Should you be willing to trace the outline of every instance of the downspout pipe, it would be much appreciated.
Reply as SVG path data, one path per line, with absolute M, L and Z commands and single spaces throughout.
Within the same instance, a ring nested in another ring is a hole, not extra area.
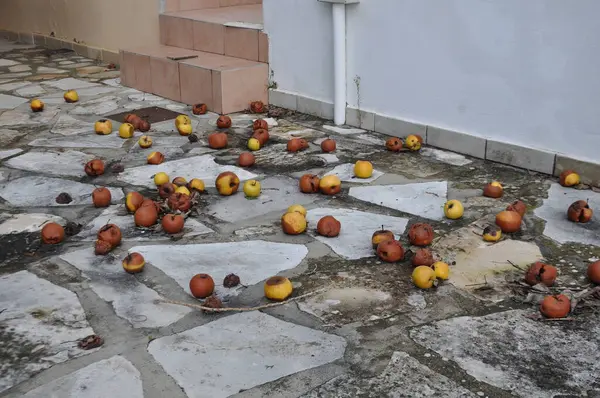
M 346 105 L 347 93 L 346 70 L 347 61 L 346 52 L 346 5 L 358 3 L 361 0 L 317 0 L 321 2 L 332 3 L 333 48 L 334 80 L 334 122 L 337 126 L 345 124 L 346 118 Z

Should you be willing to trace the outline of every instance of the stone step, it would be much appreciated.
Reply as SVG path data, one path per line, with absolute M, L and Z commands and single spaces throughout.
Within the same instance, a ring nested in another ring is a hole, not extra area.
M 268 39 L 266 34 L 262 32 L 263 26 L 262 4 L 250 4 L 213 8 L 189 10 L 163 13 L 159 16 L 160 32 L 160 44 L 231 56 L 261 62 L 268 62 Z
M 262 0 L 165 0 L 164 11 L 165 12 L 181 11 L 203 9 L 234 6 L 256 4 L 262 4 Z
M 259 100 L 266 104 L 268 100 L 268 64 L 206 52 L 162 45 L 128 49 L 120 50 L 121 80 L 123 85 L 154 94 L 176 101 L 188 104 L 205 103 L 210 111 L 222 114 L 243 111 L 249 107 L 250 102 Z M 196 58 L 175 61 L 167 57 L 186 57 L 195 55 Z

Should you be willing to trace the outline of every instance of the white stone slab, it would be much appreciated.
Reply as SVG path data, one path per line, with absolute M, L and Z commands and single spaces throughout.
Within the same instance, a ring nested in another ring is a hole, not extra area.
M 319 366 L 335 361 L 344 355 L 346 343 L 341 337 L 286 322 L 260 312 L 251 312 L 232 315 L 182 333 L 153 340 L 149 345 L 148 350 L 167 372 L 184 390 L 189 398 L 224 398 L 245 390 L 301 371 Z M 189 366 L 190 363 L 201 363 L 203 366 Z M 236 355 L 223 355 L 224 352 L 234 352 Z
M 475 398 L 480 397 L 466 389 L 447 377 L 435 372 L 404 352 L 395 351 L 389 363 L 382 373 L 373 378 L 369 378 L 347 374 L 334 378 L 321 386 L 302 396 L 302 398 L 326 398 L 349 397 L 392 397 L 396 398 L 405 397 L 421 398 L 432 397 L 457 398 Z
M 102 115 L 113 111 L 117 109 L 118 105 L 119 97 L 113 96 L 107 96 L 96 99 L 86 101 L 82 103 L 78 106 L 69 112 L 75 115 Z
M 209 273 L 216 282 L 215 292 L 221 297 L 238 294 L 238 289 L 226 289 L 220 283 L 228 273 L 234 273 L 240 277 L 241 283 L 247 286 L 254 285 L 280 272 L 297 267 L 308 253 L 308 249 L 304 245 L 270 242 L 259 240 L 241 242 L 179 245 L 141 246 L 132 248 L 130 252 L 138 252 L 151 261 L 152 265 L 160 269 L 177 282 L 189 294 L 189 281 L 196 273 Z M 202 259 L 198 261 L 190 261 L 190 259 Z
M 10 72 L 21 72 L 30 71 L 31 69 L 32 68 L 28 65 L 15 65 L 8 68 Z
M 373 256 L 373 249 L 371 243 L 371 239 L 373 232 L 380 230 L 383 224 L 385 229 L 391 230 L 397 237 L 403 234 L 409 220 L 404 218 L 382 215 L 355 210 L 330 208 L 310 209 L 307 214 L 307 219 L 309 223 L 309 233 L 317 239 L 330 247 L 339 255 L 348 259 L 357 259 Z M 341 224 L 341 231 L 339 236 L 334 238 L 328 238 L 317 235 L 315 230 L 319 220 L 326 215 L 330 215 L 336 218 Z
M 40 96 L 45 94 L 46 92 L 42 87 L 41 85 L 37 84 L 32 84 L 34 85 L 29 85 L 22 88 L 17 89 L 15 92 L 17 95 L 30 98 Z
M 266 121 L 269 128 L 270 127 L 274 127 L 278 126 L 278 122 L 273 118 L 263 118 L 262 120 Z M 252 122 L 254 122 L 259 119 L 254 118 L 256 119 L 252 119 Z
M 68 65 L 73 64 L 76 62 L 65 60 L 64 61 L 60 61 L 59 64 L 60 65 Z
M 85 80 L 77 79 L 69 77 L 69 78 L 62 79 L 55 81 L 50 81 L 41 83 L 43 84 L 63 90 L 70 90 L 75 89 L 75 90 L 87 88 L 101 86 L 97 83 L 91 83 Z M 61 73 L 59 72 L 51 72 L 54 73 Z M 66 72 L 65 70 L 61 72 Z
M 358 139 L 367 143 L 381 146 L 385 146 L 385 140 L 371 134 L 366 133 L 368 134 L 361 134 L 354 137 L 352 138 Z
M 48 214 L 34 213 L 21 213 L 12 215 L 8 214 L 5 214 L 6 220 L 0 224 L 0 235 L 15 233 L 21 233 L 26 232 L 28 233 L 40 231 L 45 223 L 50 222 L 55 222 L 63 225 L 67 222 L 61 217 Z
M 128 99 L 132 101 L 147 101 L 151 102 L 158 101 L 163 101 L 166 99 L 165 98 L 148 93 L 135 93 L 137 94 L 132 94 L 128 96 Z
M 6 59 L 0 59 L 0 67 L 1 67 L 11 66 L 16 65 L 20 63 L 12 60 Z
M 86 319 L 86 315 L 75 293 L 46 281 L 27 271 L 21 271 L 11 274 L 0 276 L 0 307 L 3 311 L 0 315 L 0 322 L 6 328 L 3 332 L 3 359 L 13 357 L 12 362 L 9 360 L 0 362 L 0 392 L 5 390 L 27 379 L 34 374 L 53 365 L 90 352 L 78 349 L 76 341 L 94 333 Z M 26 360 L 15 360 L 27 356 Z M 32 356 L 31 351 L 36 351 Z
M 437 160 L 451 165 L 458 166 L 465 166 L 473 162 L 464 156 L 460 154 L 456 153 L 433 148 L 426 147 L 422 148 L 420 152 L 422 156 L 429 157 L 433 158 Z
M 0 94 L 0 110 L 13 109 L 22 104 L 28 101 L 26 99 L 20 97 L 3 94 Z
M 16 73 L 11 73 L 1 74 L 0 76 L 5 79 L 10 79 L 26 77 L 32 75 L 32 73 L 28 72 L 20 72 Z
M 381 177 L 384 173 L 374 169 L 371 177 L 363 179 L 364 178 L 358 178 L 354 176 L 354 164 L 349 163 L 345 163 L 337 166 L 332 170 L 328 172 L 321 173 L 320 177 L 323 177 L 325 175 L 337 175 L 342 182 L 363 183 L 370 183 Z
M 284 211 L 292 204 L 308 205 L 318 199 L 318 195 L 309 195 L 301 193 L 298 188 L 298 180 L 286 177 L 269 177 L 261 182 L 261 195 L 256 199 L 246 199 L 243 192 L 227 197 L 219 197 L 206 209 L 206 213 L 228 222 L 235 222 L 260 216 L 269 213 L 277 211 Z
M 560 243 L 575 242 L 585 244 L 591 244 L 596 246 L 600 246 L 600 193 L 589 190 L 584 191 L 563 187 L 555 183 L 551 185 L 548 194 L 548 198 L 544 200 L 542 206 L 534 210 L 535 215 L 545 220 L 544 235 L 549 237 Z M 567 210 L 572 203 L 578 200 L 589 200 L 590 207 L 594 210 L 594 218 L 590 222 L 585 224 L 573 223 L 567 219 Z
M 349 128 L 341 127 L 337 126 L 323 125 L 323 128 L 326 130 L 331 131 L 338 134 L 343 135 L 361 134 L 366 132 L 366 130 L 357 128 Z
M 31 84 L 30 82 L 11 82 L 13 83 L 8 83 L 0 85 L 0 91 L 12 91 L 22 87 L 24 87 Z
M 111 303 L 117 315 L 129 321 L 135 328 L 144 327 L 162 327 L 177 321 L 193 310 L 186 307 L 158 303 L 154 301 L 161 298 L 157 293 L 137 280 L 135 276 L 124 271 L 122 265 L 122 259 L 112 255 L 104 256 L 96 256 L 93 248 L 90 247 L 61 255 L 60 258 L 82 271 L 82 275 L 90 281 L 90 286 L 98 295 L 102 299 Z M 150 257 L 146 261 L 151 262 Z
M 39 387 L 23 395 L 24 398 L 143 398 L 143 386 L 140 373 L 131 363 L 121 356 L 114 356 L 107 359 L 99 361 Z
M 16 149 L 2 150 L 0 152 L 0 160 L 10 157 L 22 152 L 23 150 L 19 148 L 14 148 Z
M 6 183 L 0 185 L 0 196 L 15 206 L 33 207 L 54 206 L 68 206 L 58 204 L 55 199 L 60 193 L 65 192 L 69 193 L 73 200 L 69 205 L 92 204 L 91 194 L 95 188 L 94 185 L 81 183 L 69 180 L 49 177 L 33 176 L 29 176 L 12 180 Z M 121 189 L 113 188 L 109 188 L 112 195 L 112 203 L 117 203 L 123 200 L 124 195 Z
M 121 230 L 124 241 L 147 241 L 148 239 L 157 240 L 170 240 L 169 236 L 163 233 L 150 233 L 149 231 L 136 228 L 132 215 L 127 213 L 123 204 L 106 208 L 101 214 L 82 229 L 76 237 L 86 241 L 95 241 L 98 230 L 109 222 L 118 226 Z M 190 237 L 208 234 L 214 232 L 213 230 L 203 224 L 192 218 L 186 219 L 183 237 Z
M 29 143 L 30 146 L 39 147 L 51 147 L 74 148 L 121 148 L 127 140 L 122 139 L 115 133 L 108 135 L 98 135 L 90 131 L 89 133 L 81 134 L 74 136 L 68 136 L 52 138 L 43 138 L 37 139 Z
M 444 217 L 443 207 L 447 199 L 447 181 L 435 182 L 416 183 L 401 185 L 374 186 L 366 187 L 351 187 L 349 195 L 360 200 L 383 206 L 411 214 L 434 220 L 442 220 Z
M 86 163 L 95 158 L 95 156 L 76 151 L 54 152 L 55 151 L 41 152 L 36 152 L 30 151 L 20 156 L 12 158 L 3 163 L 7 166 L 12 168 L 58 176 L 65 176 L 82 177 L 86 175 L 84 169 Z
M 110 86 L 113 87 L 121 88 L 122 87 L 120 78 L 115 78 L 111 79 L 103 80 L 102 83 Z
M 0 84 L 3 84 L 8 83 L 14 80 L 12 79 L 0 79 Z M 1 77 L 1 73 L 0 75 Z
M 477 380 L 511 392 L 516 396 L 527 397 L 586 396 L 585 392 L 591 392 L 600 372 L 600 363 L 597 359 L 598 348 L 600 344 L 600 324 L 595 317 L 582 318 L 576 328 L 558 327 L 555 322 L 541 322 L 526 318 L 530 311 L 514 310 L 478 317 L 463 316 L 440 321 L 410 330 L 410 337 L 421 345 L 454 362 Z
M 328 153 L 324 154 L 320 154 L 316 155 L 318 157 L 324 160 L 328 164 L 332 164 L 337 163 L 339 162 L 339 158 L 335 155 L 333 154 Z
M 40 74 L 59 74 L 66 73 L 69 71 L 65 70 L 56 68 L 41 66 L 37 68 L 37 73 Z M 57 87 L 60 88 L 62 87 Z
M 207 155 L 194 157 L 169 161 L 163 163 L 159 165 L 151 165 L 143 166 L 127 169 L 118 175 L 118 179 L 122 181 L 133 185 L 144 186 L 151 188 L 155 188 L 152 176 L 159 172 L 165 172 L 169 175 L 177 176 L 181 176 L 189 180 L 193 178 L 198 178 L 203 180 L 207 186 L 214 187 L 216 178 L 221 172 L 230 171 L 234 173 L 243 181 L 256 178 L 257 175 L 235 166 L 221 165 L 215 162 L 213 156 Z
M 54 119 L 59 112 L 58 109 L 47 108 L 42 112 L 36 113 L 32 113 L 29 109 L 25 110 L 9 110 L 0 114 L 0 127 L 7 126 L 11 127 L 33 125 L 48 124 Z

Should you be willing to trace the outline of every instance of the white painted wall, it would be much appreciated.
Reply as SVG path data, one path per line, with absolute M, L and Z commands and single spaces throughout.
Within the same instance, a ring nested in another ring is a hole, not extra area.
M 356 108 L 357 97 L 353 77 L 361 77 L 361 109 L 421 123 L 450 129 L 497 140 L 565 154 L 574 157 L 598 162 L 597 150 L 600 146 L 600 108 L 597 104 L 600 93 L 600 26 L 596 19 L 600 12 L 600 0 L 361 0 L 360 4 L 347 6 L 348 104 Z M 331 5 L 313 0 L 264 0 L 265 26 L 270 39 L 270 63 L 280 89 L 333 103 L 333 68 L 332 64 Z

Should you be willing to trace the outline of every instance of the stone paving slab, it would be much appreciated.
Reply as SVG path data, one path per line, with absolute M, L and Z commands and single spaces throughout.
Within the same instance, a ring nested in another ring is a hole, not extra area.
M 77 151 L 54 152 L 50 151 L 46 152 L 39 152 L 31 151 L 22 155 L 10 159 L 3 163 L 7 166 L 12 168 L 57 176 L 83 177 L 86 175 L 84 169 L 86 163 L 94 158 L 94 156 Z
M 2 343 L 0 347 L 0 393 L 16 384 L 25 380 L 34 374 L 53 365 L 90 352 L 78 349 L 76 341 L 94 333 L 87 321 L 85 313 L 75 293 L 57 286 L 25 270 L 11 274 L 0 276 L 0 301 L 3 310 L 0 314 L 0 334 Z
M 49 214 L 31 213 L 24 213 L 22 214 L 0 214 L 0 235 L 10 234 L 11 233 L 34 232 L 40 231 L 45 223 L 50 222 L 62 223 L 63 224 L 67 222 L 61 217 Z
M 598 381 L 600 366 L 597 360 L 597 355 L 600 344 L 600 324 L 596 319 L 566 331 L 550 322 L 540 322 L 527 318 L 528 311 L 514 310 L 477 317 L 461 317 L 440 321 L 411 330 L 410 335 L 418 343 L 455 362 L 469 374 L 478 380 L 509 391 L 520 397 L 535 398 L 549 397 L 565 394 L 580 396 L 595 389 L 596 393 L 600 392 Z
M 80 270 L 85 278 L 89 279 L 91 288 L 102 299 L 110 303 L 118 316 L 127 320 L 136 328 L 147 327 L 159 327 L 166 326 L 180 319 L 192 310 L 186 307 L 156 303 L 154 301 L 161 298 L 158 293 L 139 282 L 134 275 L 126 273 L 122 267 L 122 259 L 112 255 L 104 256 L 96 256 L 92 247 L 61 255 L 60 258 Z
M 144 398 L 143 387 L 140 373 L 128 360 L 121 356 L 114 356 L 105 360 L 99 361 L 35 389 L 23 395 L 24 398 L 140 398 Z
M 88 133 L 85 135 L 70 136 L 51 138 L 42 138 L 34 140 L 29 143 L 29 146 L 37 147 L 70 148 L 94 148 L 117 149 L 122 147 L 127 142 L 115 133 L 105 136 L 92 133 Z
M 28 101 L 25 99 L 20 97 L 3 94 L 0 94 L 0 110 L 11 109 L 13 109 Z
M 385 397 L 402 398 L 400 397 L 413 398 L 442 397 L 447 398 L 475 398 L 482 395 L 475 394 L 459 385 L 446 377 L 431 370 L 404 352 L 399 351 L 393 353 L 391 360 L 385 370 L 375 378 L 365 379 L 359 376 L 343 375 L 335 378 L 309 393 L 302 396 L 304 398 L 341 398 L 370 397 L 374 398 Z
M 443 207 L 446 201 L 447 189 L 447 181 L 440 182 L 428 182 L 400 185 L 373 186 L 365 187 L 351 187 L 349 195 L 360 200 L 387 207 L 407 213 L 417 215 L 434 220 L 442 220 L 444 217 Z
M 337 166 L 330 171 L 326 171 L 321 174 L 321 177 L 327 175 L 337 175 L 342 182 L 349 182 L 361 184 L 365 184 L 373 182 L 384 174 L 380 171 L 374 169 L 371 177 L 367 178 L 359 178 L 355 177 L 354 172 L 354 164 L 346 163 Z
M 94 185 L 56 178 L 52 178 L 36 176 L 37 177 L 24 177 L 12 180 L 0 185 L 0 196 L 15 206 L 26 207 L 39 206 L 46 206 L 50 207 L 59 206 L 70 206 L 83 204 L 90 205 L 92 204 L 91 194 L 95 188 Z M 56 198 L 61 192 L 68 192 L 74 201 L 66 205 L 61 205 L 56 202 Z M 124 195 L 121 189 L 113 188 L 108 187 L 112 195 L 112 203 L 118 203 L 123 200 Z
M 233 273 L 239 276 L 242 284 L 248 286 L 256 284 L 278 273 L 296 267 L 309 252 L 305 245 L 270 242 L 258 240 L 238 242 L 178 245 L 135 246 L 129 250 L 133 252 L 138 252 L 156 267 L 172 278 L 189 294 L 189 280 L 198 273 L 206 273 L 212 276 L 215 283 L 215 292 L 221 297 L 225 297 L 238 294 L 242 287 L 227 289 L 222 286 L 222 281 L 226 275 Z M 190 261 L 190 259 L 201 259 L 201 261 Z
M 260 312 L 252 312 L 232 315 L 182 333 L 154 340 L 149 344 L 148 351 L 183 389 L 190 398 L 224 398 L 236 393 L 280 378 L 291 374 L 332 362 L 341 358 L 345 352 L 346 343 L 343 338 L 286 322 Z M 203 364 L 200 366 L 190 366 L 191 363 Z
M 392 231 L 398 237 L 403 235 L 409 220 L 405 218 L 396 217 L 348 209 L 324 208 L 310 209 L 307 214 L 307 219 L 309 223 L 310 233 L 317 239 L 330 247 L 339 255 L 348 259 L 358 259 L 373 256 L 374 251 L 372 247 L 371 240 L 373 232 L 381 229 L 382 225 L 387 229 Z M 318 235 L 315 231 L 318 221 L 323 217 L 328 215 L 335 217 L 342 224 L 340 235 L 334 238 L 325 237 Z

